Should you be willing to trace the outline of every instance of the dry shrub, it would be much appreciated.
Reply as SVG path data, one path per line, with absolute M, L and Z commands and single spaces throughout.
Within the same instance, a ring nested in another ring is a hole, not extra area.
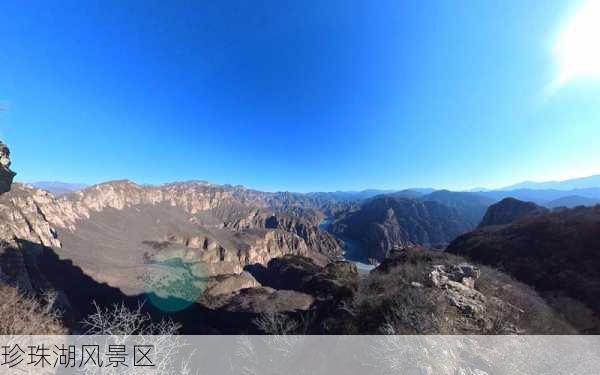
M 444 303 L 441 299 L 440 293 L 430 290 L 427 291 L 421 288 L 414 288 L 406 287 L 401 293 L 397 294 L 386 309 L 385 322 L 381 329 L 381 333 L 388 334 L 435 334 L 450 333 L 444 319 Z
M 300 325 L 297 321 L 285 314 L 279 313 L 265 313 L 253 320 L 253 324 L 262 332 L 269 335 L 288 335 L 297 333 Z
M 51 335 L 66 334 L 67 330 L 62 324 L 60 318 L 60 313 L 53 308 L 56 298 L 56 294 L 52 292 L 42 293 L 41 299 L 26 294 L 14 287 L 5 285 L 0 285 L 0 335 Z
M 499 334 L 506 333 L 506 328 L 511 325 L 519 328 L 524 334 L 568 334 L 575 333 L 574 329 L 532 288 L 514 279 L 508 275 L 486 266 L 480 266 L 481 275 L 475 284 L 475 288 L 486 296 L 492 296 L 501 300 L 506 304 L 500 306 L 492 304 L 486 305 L 488 315 L 494 323 L 492 327 L 486 327 L 484 333 L 491 334 Z
M 122 303 L 113 305 L 106 308 L 101 307 L 94 301 L 96 312 L 90 315 L 82 321 L 85 334 L 92 335 L 126 336 L 133 335 L 174 335 L 178 333 L 180 325 L 170 320 L 163 319 L 158 322 L 154 322 L 149 314 L 143 312 L 143 304 L 139 304 L 136 309 L 130 309 Z
M 480 334 L 511 334 L 515 333 L 536 334 L 570 334 L 576 331 L 542 298 L 530 287 L 514 280 L 510 276 L 485 266 L 480 266 L 481 276 L 475 283 L 475 289 L 485 295 L 485 310 L 477 316 L 466 314 L 451 304 L 444 290 L 431 285 L 429 275 L 434 265 L 442 265 L 449 268 L 457 264 L 464 263 L 466 259 L 445 253 L 438 253 L 427 251 L 409 251 L 398 254 L 381 267 L 362 280 L 352 301 L 342 307 L 351 317 L 351 321 L 345 324 L 344 329 L 354 333 L 370 333 L 375 332 L 401 334 L 453 334 L 457 333 Z
M 152 359 L 154 366 L 146 368 L 134 367 L 127 369 L 120 367 L 103 368 L 101 373 L 106 375 L 119 374 L 166 374 L 170 375 L 181 374 L 185 375 L 191 373 L 190 361 L 195 352 L 189 353 L 184 349 L 188 346 L 182 336 L 177 335 L 181 326 L 171 320 L 163 319 L 157 322 L 153 321 L 150 315 L 143 312 L 143 302 L 132 310 L 122 303 L 113 305 L 109 307 L 100 307 L 94 302 L 96 312 L 88 316 L 82 323 L 87 335 L 104 335 L 95 339 L 102 347 L 101 351 L 106 352 L 111 344 L 126 345 L 152 345 L 154 349 Z M 90 367 L 85 367 L 83 373 L 97 374 L 96 368 Z
M 417 256 L 409 261 L 387 268 L 385 272 L 374 271 L 366 278 L 362 279 L 358 289 L 352 301 L 342 307 L 353 317 L 352 322 L 347 322 L 344 329 L 356 333 L 378 333 L 411 334 L 442 333 L 449 332 L 446 308 L 446 303 L 442 301 L 438 290 L 426 287 L 431 264 Z M 423 287 L 413 286 L 413 283 L 420 283 Z

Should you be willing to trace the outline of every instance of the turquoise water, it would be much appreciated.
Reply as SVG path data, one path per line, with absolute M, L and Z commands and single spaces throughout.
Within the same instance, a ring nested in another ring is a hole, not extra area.
M 192 268 L 191 264 L 185 262 L 179 258 L 173 258 L 158 262 L 149 262 L 147 265 L 149 271 L 144 276 L 144 281 L 148 300 L 157 308 L 166 312 L 175 312 L 183 310 L 195 303 L 202 294 L 208 282 L 208 278 L 197 275 Z
M 356 265 L 359 271 L 364 272 L 368 272 L 375 268 L 375 265 L 369 264 L 366 256 L 367 252 L 363 244 L 357 241 L 335 234 L 330 231 L 331 219 L 325 219 L 319 224 L 319 228 L 326 231 L 344 242 L 344 260 L 350 261 Z

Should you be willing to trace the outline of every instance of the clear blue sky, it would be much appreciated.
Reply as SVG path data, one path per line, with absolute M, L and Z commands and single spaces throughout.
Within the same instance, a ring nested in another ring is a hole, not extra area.
M 551 87 L 559 74 L 553 49 L 562 28 L 581 2 L 563 1 L 352 1 L 348 0 L 246 1 L 41 1 L 3 0 L 0 5 L 0 135 L 12 148 L 13 166 L 21 181 L 52 180 L 92 183 L 124 177 L 144 184 L 193 179 L 242 185 L 265 190 L 319 191 L 417 187 L 458 188 L 506 185 L 526 179 L 566 178 L 600 172 L 600 81 L 581 77 L 556 88 Z

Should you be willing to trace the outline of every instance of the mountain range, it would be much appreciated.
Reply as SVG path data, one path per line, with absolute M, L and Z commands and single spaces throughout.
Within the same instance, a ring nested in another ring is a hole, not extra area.
M 74 192 L 82 190 L 89 186 L 89 185 L 78 183 L 69 183 L 54 181 L 39 181 L 30 183 L 30 185 L 36 188 L 48 191 L 57 197 Z
M 505 198 L 510 197 L 526 201 L 531 201 L 550 208 L 561 207 L 574 207 L 580 205 L 593 205 L 600 202 L 600 175 L 591 176 L 560 181 L 533 182 L 527 181 L 498 189 L 475 188 L 464 192 L 467 193 L 476 193 L 492 202 L 499 201 Z M 316 201 L 332 203 L 342 203 L 355 202 L 371 198 L 376 196 L 393 194 L 409 198 L 414 198 L 436 192 L 438 196 L 443 195 L 444 189 L 422 188 L 411 188 L 402 190 L 393 190 L 369 189 L 357 191 L 313 192 L 304 195 Z M 89 185 L 78 183 L 70 183 L 55 181 L 41 181 L 30 183 L 31 186 L 51 192 L 56 196 L 60 196 L 85 189 Z M 194 181 L 201 183 L 209 183 L 205 181 Z
M 111 181 L 57 198 L 45 191 L 14 183 L 10 191 L 0 196 L 0 262 L 3 282 L 33 294 L 52 288 L 60 293 L 57 307 L 65 313 L 64 321 L 68 329 L 76 330 L 82 318 L 94 312 L 93 301 L 103 307 L 122 302 L 132 305 L 148 300 L 146 311 L 158 320 L 167 316 L 181 323 L 184 333 L 231 333 L 248 332 L 277 333 L 257 323 L 271 314 L 304 321 L 304 333 L 379 333 L 385 327 L 397 333 L 570 333 L 574 330 L 526 285 L 515 283 L 505 275 L 444 252 L 427 250 L 426 246 L 445 243 L 473 228 L 466 212 L 488 202 L 475 194 L 444 192 L 410 199 L 393 195 L 377 195 L 358 204 L 349 204 L 334 217 L 332 226 L 345 225 L 369 246 L 376 245 L 362 229 L 377 228 L 374 239 L 388 240 L 373 254 L 382 264 L 368 274 L 361 274 L 353 263 L 343 260 L 344 241 L 319 228 L 325 217 L 320 201 L 301 194 L 260 192 L 239 187 L 193 182 L 143 186 L 127 181 Z M 517 312 L 511 306 L 523 303 L 522 296 L 527 296 L 527 320 L 519 321 Z M 394 309 L 400 299 L 416 320 L 405 321 Z M 494 325 L 499 313 L 503 316 L 503 326 Z M 545 315 L 542 325 L 533 317 Z M 448 321 L 435 318 L 436 314 L 447 317 Z
M 599 280 L 597 273 L 600 206 L 565 208 L 572 205 L 593 204 L 598 187 L 563 190 L 525 189 L 471 192 L 425 189 L 319 193 L 264 192 L 237 186 L 212 184 L 201 180 L 157 185 L 140 185 L 127 180 L 111 181 L 91 186 L 56 183 L 14 184 L 8 148 L 3 145 L 0 170 L 0 295 L 21 295 L 32 306 L 47 306 L 42 310 L 26 310 L 38 315 L 51 310 L 63 314 L 34 333 L 79 332 L 82 321 L 98 307 L 107 308 L 120 303 L 129 308 L 145 302 L 143 309 L 155 323 L 169 318 L 181 324 L 181 333 L 301 333 L 325 334 L 430 333 L 447 334 L 600 333 Z M 48 291 L 57 295 L 51 302 L 44 302 Z M 373 263 L 367 269 L 361 262 Z M 553 208 L 539 206 L 540 201 Z
M 505 187 L 498 190 L 518 190 L 522 189 L 539 190 L 559 190 L 566 191 L 571 190 L 595 188 L 600 187 L 600 175 L 592 175 L 592 176 L 556 181 L 546 181 L 542 182 L 526 181 Z

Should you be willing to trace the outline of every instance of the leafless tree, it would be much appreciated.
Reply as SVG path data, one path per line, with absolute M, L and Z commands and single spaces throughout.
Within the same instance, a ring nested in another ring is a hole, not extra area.
M 103 308 L 94 302 L 96 312 L 90 315 L 82 322 L 86 335 L 102 335 L 103 346 L 114 345 L 153 345 L 154 349 L 153 358 L 154 367 L 148 370 L 147 374 L 191 374 L 190 362 L 194 353 L 192 352 L 182 360 L 183 350 L 186 346 L 183 337 L 178 335 L 181 326 L 169 319 L 163 319 L 155 323 L 149 314 L 143 312 L 143 304 L 139 304 L 135 309 L 130 309 L 122 303 Z M 104 374 L 125 374 L 129 373 L 142 374 L 147 373 L 131 366 L 127 368 L 91 368 L 83 369 L 83 373 Z
M 60 320 L 60 312 L 54 308 L 55 302 L 57 296 L 55 292 L 50 291 L 42 293 L 41 297 L 32 296 L 22 292 L 17 288 L 5 285 L 0 285 L 0 335 L 24 335 L 63 334 L 67 332 Z

